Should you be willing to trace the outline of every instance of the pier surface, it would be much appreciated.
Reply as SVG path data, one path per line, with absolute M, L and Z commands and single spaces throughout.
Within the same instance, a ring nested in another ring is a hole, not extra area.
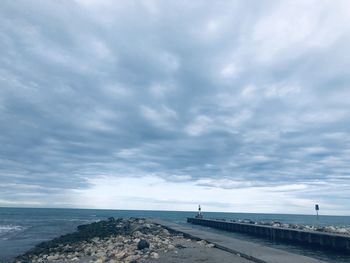
M 324 249 L 347 252 L 350 252 L 350 236 L 328 233 L 312 231 L 284 228 L 261 225 L 242 223 L 220 220 L 215 220 L 199 218 L 189 218 L 186 220 L 190 223 L 206 226 L 228 231 L 246 233 L 269 238 L 273 240 L 282 240 L 290 242 L 305 244 L 319 247 Z
M 152 222 L 163 226 L 173 231 L 179 232 L 190 238 L 204 240 L 215 245 L 215 247 L 226 251 L 232 253 L 235 257 L 239 256 L 253 262 L 262 263 L 326 263 L 323 261 L 299 255 L 253 243 L 222 235 L 205 231 L 204 230 L 194 229 L 188 226 L 179 225 L 171 222 L 155 219 L 153 219 Z

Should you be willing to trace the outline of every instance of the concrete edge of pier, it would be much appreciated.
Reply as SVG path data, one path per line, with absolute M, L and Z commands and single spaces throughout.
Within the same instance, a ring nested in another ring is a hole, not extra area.
M 187 218 L 188 223 L 209 227 L 231 232 L 236 232 L 268 238 L 272 240 L 280 240 L 289 243 L 298 243 L 301 245 L 314 246 L 326 250 L 338 251 L 346 253 L 350 253 L 350 236 L 323 232 L 312 231 L 308 231 L 301 229 L 294 229 L 277 227 L 243 223 L 214 219 L 192 218 Z
M 153 218 L 150 222 L 161 225 L 171 231 L 180 233 L 189 238 L 199 240 L 204 240 L 213 244 L 217 248 L 231 253 L 257 263 L 282 263 L 280 262 L 289 263 L 327 263 L 323 261 L 308 257 L 269 247 L 264 246 L 256 243 L 240 240 L 236 238 L 218 234 L 203 230 L 191 228 L 191 227 Z

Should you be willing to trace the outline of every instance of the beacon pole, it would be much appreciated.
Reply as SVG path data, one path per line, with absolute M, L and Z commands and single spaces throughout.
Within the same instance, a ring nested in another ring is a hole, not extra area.
M 198 208 L 198 212 L 195 218 L 199 218 L 199 219 L 203 218 L 203 215 L 201 210 L 201 206 L 199 204 Z
M 316 212 L 317 220 L 319 220 L 319 212 L 318 214 L 319 209 L 319 205 L 317 204 L 315 204 L 315 208 Z

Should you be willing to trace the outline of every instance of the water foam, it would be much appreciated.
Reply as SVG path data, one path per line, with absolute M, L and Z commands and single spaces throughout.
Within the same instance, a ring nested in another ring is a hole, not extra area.
M 24 229 L 24 227 L 17 225 L 0 225 L 0 235 L 6 234 L 10 232 L 15 232 L 20 231 Z

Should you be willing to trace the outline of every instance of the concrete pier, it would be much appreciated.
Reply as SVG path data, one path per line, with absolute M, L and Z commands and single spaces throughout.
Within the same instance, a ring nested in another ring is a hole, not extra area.
M 235 232 L 245 233 L 269 238 L 273 240 L 280 240 L 297 243 L 306 244 L 319 247 L 325 249 L 340 251 L 350 253 L 350 236 L 312 231 L 299 230 L 293 229 L 283 228 L 268 226 L 234 222 L 219 220 L 215 220 L 192 218 L 188 218 L 187 222 L 194 224 L 206 226 L 228 231 Z
M 237 256 L 245 259 L 253 263 L 327 263 L 323 261 L 277 249 L 246 241 L 224 235 L 222 235 L 199 229 L 195 229 L 190 226 L 181 225 L 170 222 L 157 219 L 152 219 L 150 222 L 162 225 L 172 231 L 175 231 L 181 233 L 186 237 L 187 237 L 199 240 L 204 240 L 215 245 L 216 248 L 229 252 L 233 254 L 232 262 L 236 262 Z

